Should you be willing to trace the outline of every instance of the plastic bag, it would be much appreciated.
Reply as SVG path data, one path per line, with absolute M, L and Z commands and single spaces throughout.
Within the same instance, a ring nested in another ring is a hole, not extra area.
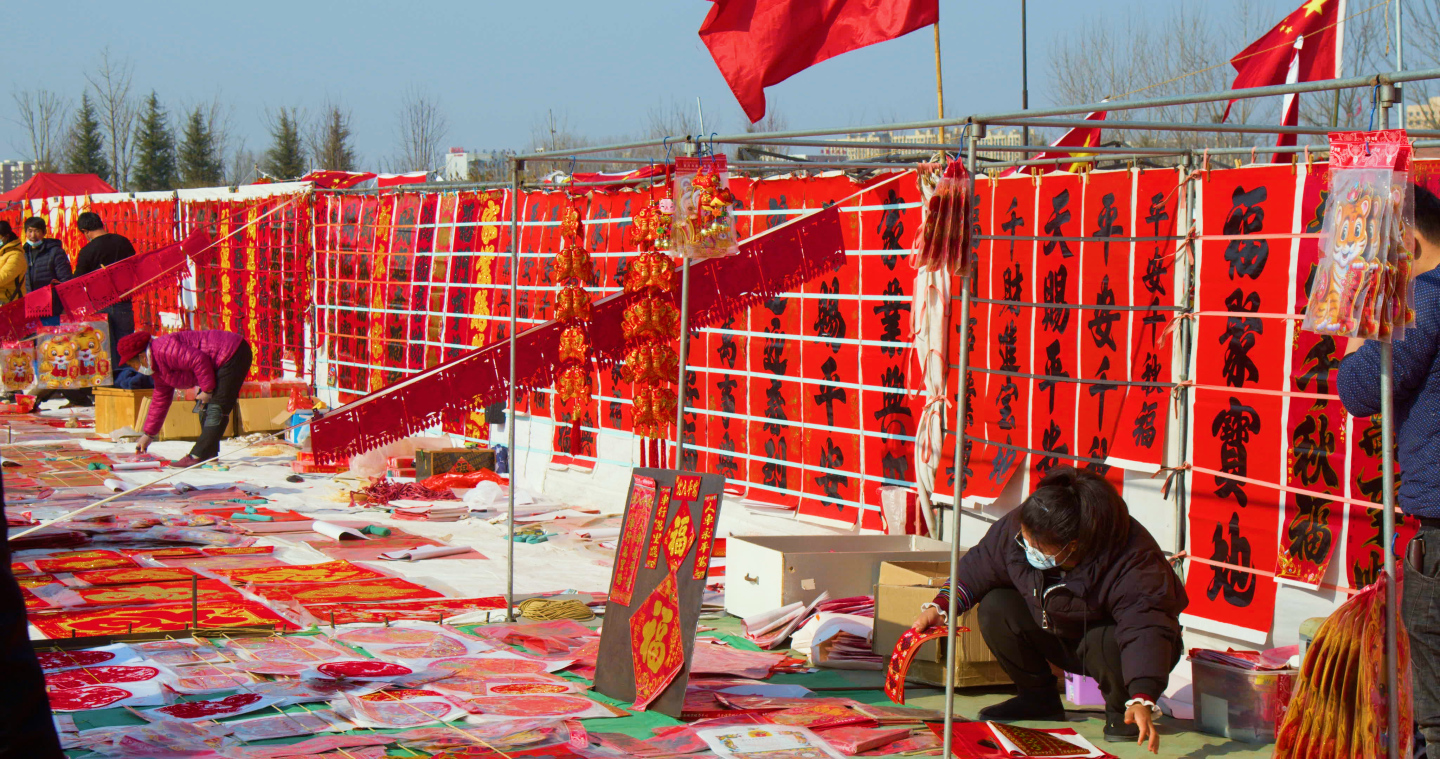
M 36 355 L 39 365 L 38 377 L 39 387 L 46 389 L 72 389 L 111 385 L 112 358 L 109 354 L 108 324 L 103 321 L 80 322 L 44 328 L 36 342 Z
M 936 166 L 927 164 L 916 176 L 923 198 L 923 222 L 921 234 L 915 237 L 913 263 L 917 269 L 949 272 L 962 275 L 968 271 L 972 263 L 969 233 L 967 193 L 968 189 L 968 173 L 960 161 L 950 161 L 941 173 Z
M 726 155 L 714 156 L 677 158 L 674 191 L 676 207 L 672 232 L 675 251 L 684 257 L 703 258 L 738 255 L 739 251 L 732 210 L 736 200 L 730 190 Z
M 35 345 L 33 341 L 7 342 L 0 349 L 0 386 L 7 392 L 23 392 L 33 386 L 36 380 L 35 361 Z
M 1403 129 L 1377 132 L 1331 133 L 1330 188 L 1321 233 L 1321 255 L 1311 287 L 1303 328 L 1316 333 L 1389 342 L 1402 339 L 1407 325 L 1414 323 L 1412 268 L 1413 259 L 1414 199 L 1410 175 L 1413 152 Z

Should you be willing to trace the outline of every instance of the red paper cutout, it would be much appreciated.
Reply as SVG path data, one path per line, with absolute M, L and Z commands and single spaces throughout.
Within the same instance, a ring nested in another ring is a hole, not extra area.
M 707 576 L 711 558 L 716 527 L 718 520 L 719 494 L 710 494 L 705 496 L 700 519 L 697 555 L 692 576 L 694 580 L 704 580 Z
M 887 663 L 884 690 L 885 694 L 895 703 L 904 705 L 905 679 L 912 661 L 923 643 L 949 635 L 947 627 L 942 625 L 930 628 L 922 632 L 918 632 L 913 629 L 906 630 L 899 639 Z M 970 631 L 965 627 L 956 627 L 957 633 Z
M 652 478 L 635 476 L 633 480 L 628 514 L 617 550 L 609 596 L 610 600 L 625 606 L 629 606 L 644 549 L 647 533 L 651 525 L 656 500 L 656 483 Z
M 635 686 L 635 708 L 642 711 L 663 692 L 684 666 L 685 658 L 678 605 L 678 586 L 672 573 L 666 577 L 645 600 L 630 620 Z

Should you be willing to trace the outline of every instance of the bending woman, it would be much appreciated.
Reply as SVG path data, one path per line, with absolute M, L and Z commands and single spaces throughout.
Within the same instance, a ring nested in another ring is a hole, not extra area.
M 1182 652 L 1180 617 L 1188 602 L 1181 582 L 1149 532 L 1128 514 L 1128 508 L 1113 485 L 1093 472 L 1060 467 L 1049 472 L 1020 507 L 998 520 L 981 540 L 958 561 L 955 592 L 959 613 L 979 603 L 979 627 L 986 643 L 1018 688 L 1018 696 L 980 710 L 979 719 L 1007 722 L 1025 720 L 1060 721 L 1066 718 L 1050 663 L 1068 672 L 1092 676 L 1099 682 L 1106 704 L 1105 738 L 1110 741 L 1135 740 L 1158 752 L 1159 738 L 1152 723 L 1155 704 Z M 949 601 L 948 588 L 924 606 L 913 627 L 920 630 L 942 623 Z
M 236 404 L 241 387 L 250 369 L 253 357 L 251 348 L 240 335 L 224 330 L 178 332 L 153 339 L 148 332 L 136 332 L 122 338 L 118 346 L 119 362 L 153 377 L 154 389 L 149 412 L 136 448 L 144 453 L 163 427 L 175 390 L 195 387 L 198 399 L 204 406 L 201 413 L 201 433 L 189 454 L 173 464 L 182 468 L 216 457 L 220 449 L 219 444 Z

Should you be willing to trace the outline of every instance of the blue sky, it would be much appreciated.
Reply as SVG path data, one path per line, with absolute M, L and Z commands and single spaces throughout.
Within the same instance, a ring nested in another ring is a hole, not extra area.
M 242 3 L 98 3 L 55 0 L 45 5 L 43 27 L 11 42 L 4 68 L 10 89 L 52 89 L 78 101 L 87 69 L 93 68 L 103 47 L 134 62 L 136 91 L 155 90 L 171 110 L 217 96 L 233 108 L 233 130 L 252 150 L 265 147 L 264 112 L 279 106 L 302 106 L 316 112 L 327 97 L 353 109 L 356 146 L 368 166 L 393 153 L 395 114 L 405 87 L 418 84 L 438 96 L 449 121 L 448 144 L 475 149 L 524 147 L 549 108 L 577 131 L 598 139 L 643 131 L 649 109 L 704 101 L 708 131 L 739 132 L 744 118 L 696 33 L 711 4 L 703 0 L 555 0 L 403 3 L 248 0 Z M 936 114 L 931 32 L 924 31 L 834 59 L 769 89 L 770 102 L 797 128 L 931 118 Z M 942 25 L 948 115 L 1018 108 L 1020 96 L 1019 2 L 942 0 Z M 1152 3 L 1033 0 L 1030 5 L 1031 104 L 1048 105 L 1046 47 L 1060 35 L 1091 18 L 1119 20 L 1157 8 Z M 18 156 L 26 143 L 19 127 L 8 118 L 0 122 L 0 157 Z M 1279 19 L 1296 0 L 1261 0 Z M 8 97 L 0 105 L 11 116 Z

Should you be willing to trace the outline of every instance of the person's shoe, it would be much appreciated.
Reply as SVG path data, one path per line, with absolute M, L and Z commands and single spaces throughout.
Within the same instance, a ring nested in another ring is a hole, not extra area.
M 1106 742 L 1133 742 L 1138 739 L 1140 732 L 1139 726 L 1135 724 L 1126 724 L 1124 712 L 1114 712 L 1107 709 L 1106 714 L 1106 723 L 1103 733 Z
M 1053 689 L 1038 689 L 1034 690 L 1022 690 L 1019 695 L 1003 702 L 983 708 L 978 712 L 978 718 L 983 721 L 1009 722 L 1014 721 L 1065 721 L 1065 713 L 1059 694 Z
M 200 460 L 188 454 L 187 455 L 178 460 L 173 461 L 171 465 L 174 467 L 184 469 L 200 463 Z

